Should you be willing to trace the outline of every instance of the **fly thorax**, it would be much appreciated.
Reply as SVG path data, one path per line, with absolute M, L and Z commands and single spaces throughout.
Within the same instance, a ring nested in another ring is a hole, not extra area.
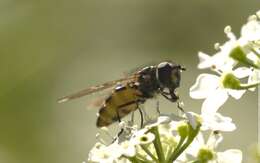
M 157 90 L 158 90 L 159 86 L 156 77 L 156 68 L 154 66 L 150 66 L 145 68 L 140 71 L 140 75 L 138 79 L 139 85 L 138 89 L 139 89 L 140 92 L 142 92 L 143 96 L 147 98 L 152 98 Z

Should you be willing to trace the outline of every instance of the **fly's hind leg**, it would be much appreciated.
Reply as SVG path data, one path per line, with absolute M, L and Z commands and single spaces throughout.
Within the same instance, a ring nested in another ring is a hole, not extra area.
M 115 136 L 112 142 L 113 143 L 121 136 L 124 131 L 124 127 L 122 126 L 120 131 L 118 132 L 116 138 Z M 118 122 L 120 125 L 121 121 L 121 118 L 120 118 L 118 109 L 116 109 L 117 117 Z
M 132 126 L 134 123 L 134 112 L 131 113 L 131 118 L 129 124 Z

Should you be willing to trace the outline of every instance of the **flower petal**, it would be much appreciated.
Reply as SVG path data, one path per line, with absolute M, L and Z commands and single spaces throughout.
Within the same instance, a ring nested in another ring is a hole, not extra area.
M 212 116 L 203 114 L 202 116 L 203 120 L 202 128 L 206 130 L 209 129 L 213 131 L 222 131 L 227 132 L 234 131 L 236 128 L 235 124 L 233 123 L 231 118 L 229 117 L 225 117 L 220 114 L 221 113 L 216 113 L 216 114 Z
M 255 53 L 251 52 L 247 54 L 247 58 L 251 60 L 255 63 L 259 62 L 259 58 Z M 256 48 L 255 50 L 257 51 Z
M 245 67 L 241 67 L 237 68 L 237 69 L 233 71 L 233 74 L 238 78 L 244 78 L 250 75 L 251 74 L 251 70 L 249 68 Z
M 186 156 L 188 154 L 192 156 L 197 157 L 197 156 L 199 149 L 203 147 L 204 145 L 205 147 L 205 143 L 203 135 L 200 131 L 189 147 L 187 148 L 185 152 L 186 152 Z
M 197 128 L 198 124 L 198 119 L 197 121 L 198 115 L 196 113 L 190 112 L 185 112 L 185 114 L 190 124 L 194 130 Z
M 198 68 L 201 69 L 209 68 L 213 65 L 212 58 L 212 57 L 202 52 L 200 52 L 198 53 L 199 61 Z
M 242 29 L 241 30 L 241 36 L 249 41 L 253 41 L 258 40 L 260 39 L 260 22 L 256 20 L 249 20 L 247 24 L 243 25 Z
M 251 74 L 248 79 L 248 84 L 253 84 L 259 82 L 260 82 L 260 70 L 254 69 L 252 73 L 251 71 Z M 251 91 L 255 91 L 256 88 L 255 87 L 253 88 L 248 89 Z
M 227 150 L 223 152 L 218 152 L 217 155 L 217 159 L 218 161 L 216 162 L 223 163 L 241 163 L 242 161 L 242 152 L 240 150 L 234 149 L 231 149 Z
M 211 115 L 211 116 L 215 114 L 220 107 L 225 103 L 228 98 L 228 95 L 225 89 L 217 88 L 219 89 L 217 89 L 208 96 L 204 102 L 203 102 L 201 111 L 202 115 Z
M 223 137 L 220 133 L 218 134 L 214 134 L 210 135 L 210 137 L 208 139 L 207 143 L 207 147 L 209 147 L 211 149 L 216 149 L 220 143 L 223 139 Z
M 125 141 L 121 143 L 120 146 L 122 149 L 122 154 L 126 156 L 131 157 L 135 156 L 136 152 L 136 148 L 135 148 L 134 144 L 133 144 L 129 141 Z
M 247 91 L 245 90 L 239 90 L 227 89 L 229 95 L 230 95 L 234 98 L 238 100 L 239 99 L 243 96 L 242 95 Z
M 206 98 L 218 87 L 219 83 L 219 77 L 215 75 L 209 74 L 200 74 L 197 78 L 196 82 L 190 89 L 190 96 L 195 99 L 202 99 Z

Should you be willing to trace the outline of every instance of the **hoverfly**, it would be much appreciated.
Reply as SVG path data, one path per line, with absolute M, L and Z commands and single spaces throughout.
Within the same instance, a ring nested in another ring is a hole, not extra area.
M 58 99 L 59 103 L 65 102 L 74 99 L 100 91 L 110 88 L 113 88 L 109 96 L 103 101 L 102 105 L 99 110 L 97 121 L 96 123 L 97 127 L 101 127 L 108 126 L 113 123 L 120 120 L 127 115 L 132 112 L 139 108 L 139 104 L 143 104 L 146 100 L 154 97 L 158 94 L 160 94 L 170 101 L 175 103 L 179 97 L 175 94 L 175 89 L 179 87 L 181 78 L 181 73 L 185 68 L 171 61 L 166 62 L 162 62 L 156 65 L 150 66 L 145 67 L 140 70 L 133 73 L 127 77 L 118 80 L 107 82 L 103 84 L 91 87 L 70 95 Z

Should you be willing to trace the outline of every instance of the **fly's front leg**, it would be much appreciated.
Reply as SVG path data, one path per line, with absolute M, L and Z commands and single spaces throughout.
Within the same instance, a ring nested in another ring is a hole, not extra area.
M 182 102 L 178 101 L 179 100 L 179 96 L 175 94 L 177 93 L 174 92 L 174 90 L 170 90 L 170 93 L 162 91 L 161 94 L 163 96 L 167 99 L 172 102 L 177 102 L 177 108 L 183 113 L 185 113 L 184 109 L 182 107 L 183 103 L 182 105 Z
M 159 117 L 161 113 L 160 114 L 159 104 L 159 100 L 157 100 L 156 103 L 156 110 Z
M 179 101 L 179 96 L 177 95 L 176 94 L 174 90 L 172 91 L 170 91 L 171 97 L 174 101 L 177 101 L 177 107 L 182 113 L 186 113 L 185 112 L 183 108 L 183 102 L 181 101 Z
M 168 95 L 171 95 L 167 92 L 161 92 L 161 95 L 167 99 L 168 100 L 172 102 L 176 102 L 176 100 L 174 98 L 173 100 L 171 96 Z
M 141 126 L 139 127 L 143 128 L 144 120 L 143 112 L 142 111 L 140 107 L 139 108 L 139 103 L 137 103 L 137 107 L 139 111 L 141 120 Z
M 182 108 L 183 104 L 183 102 L 179 101 L 177 101 L 177 108 L 183 113 L 185 113 L 184 109 Z

